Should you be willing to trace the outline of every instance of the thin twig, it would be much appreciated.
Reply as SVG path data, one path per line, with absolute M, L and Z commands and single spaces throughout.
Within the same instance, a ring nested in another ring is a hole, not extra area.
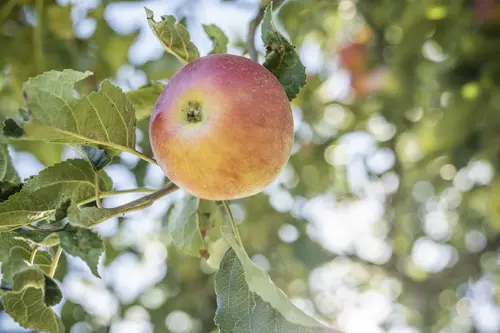
M 105 192 L 101 192 L 100 194 L 101 198 L 117 195 L 129 194 L 140 193 L 148 193 L 148 194 L 156 192 L 158 190 L 142 188 L 139 188 L 137 189 L 124 190 Z
M 57 251 L 51 266 L 50 264 L 49 276 L 53 278 L 59 262 L 62 252 L 62 247 L 60 246 L 59 245 Z
M 158 162 L 153 159 L 141 153 L 134 149 L 130 148 L 124 149 L 125 148 L 121 146 L 122 151 L 127 152 L 134 155 L 147 162 L 158 166 Z
M 100 179 L 99 172 L 95 171 L 97 172 L 94 172 L 95 177 L 94 175 L 95 198 L 96 204 L 98 208 L 103 208 L 100 197 L 100 185 L 99 187 Z
M 140 189 L 123 190 L 119 191 L 101 192 L 99 197 L 103 198 L 116 195 L 120 195 L 134 193 L 154 193 L 157 191 L 150 189 L 144 189 L 138 188 Z M 25 227 L 32 230 L 47 232 L 56 232 L 62 230 L 62 228 L 42 228 L 32 225 L 25 225 L 19 227 Z M 76 204 L 79 206 L 95 201 L 95 197 L 91 197 L 84 200 Z M 45 217 L 43 217 L 38 220 L 31 222 L 35 223 L 45 219 Z
M 243 247 L 243 244 L 242 239 L 240 235 L 238 227 L 235 220 L 228 201 L 224 200 L 223 203 L 226 211 L 229 217 L 233 231 L 234 234 L 239 244 Z
M 141 210 L 146 208 L 150 206 L 157 200 L 179 189 L 175 184 L 169 183 L 166 187 L 162 189 L 138 199 L 130 202 L 126 204 L 112 208 L 107 209 L 110 214 L 106 215 L 106 219 L 95 223 L 88 227 L 93 227 L 113 217 L 119 216 L 128 213 Z

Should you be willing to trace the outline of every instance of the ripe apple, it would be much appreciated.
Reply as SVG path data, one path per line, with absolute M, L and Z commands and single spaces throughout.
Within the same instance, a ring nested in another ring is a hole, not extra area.
M 294 137 L 293 120 L 289 101 L 281 84 L 271 72 L 257 62 L 241 56 L 225 54 L 204 56 L 186 65 L 177 72 L 168 83 L 156 102 L 150 121 L 150 141 L 154 155 L 163 171 L 170 180 L 186 192 L 203 199 L 212 200 L 229 200 L 247 197 L 259 193 L 276 179 L 288 161 L 291 151 Z

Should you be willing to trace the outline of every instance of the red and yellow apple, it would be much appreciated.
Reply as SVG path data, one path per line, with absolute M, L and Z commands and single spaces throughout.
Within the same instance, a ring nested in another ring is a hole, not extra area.
M 247 197 L 259 193 L 276 179 L 287 163 L 291 152 L 294 137 L 293 120 L 289 101 L 281 84 L 271 72 L 257 62 L 241 56 L 224 54 L 206 56 L 187 64 L 177 72 L 167 84 L 157 101 L 150 119 L 150 141 L 154 155 L 163 171 L 171 181 L 186 192 L 203 199 L 214 200 L 229 200 Z

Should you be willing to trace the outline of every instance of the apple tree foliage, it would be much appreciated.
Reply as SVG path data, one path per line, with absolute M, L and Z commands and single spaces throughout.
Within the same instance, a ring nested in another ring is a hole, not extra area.
M 110 324 L 75 301 L 65 300 L 60 285 L 70 271 L 68 258 L 81 258 L 95 279 L 106 279 L 101 268 L 112 265 L 124 252 L 142 259 L 146 256 L 140 248 L 122 244 L 94 228 L 115 219 L 119 228 L 128 221 L 141 224 L 131 216 L 169 195 L 177 197 L 165 214 L 159 236 L 168 251 L 167 274 L 155 287 L 167 300 L 148 306 L 147 293 L 129 302 L 121 302 L 116 317 L 123 318 L 136 304 L 147 307 L 155 332 L 169 332 L 164 319 L 176 311 L 184 311 L 197 321 L 191 332 L 336 332 L 343 311 L 354 307 L 346 295 L 390 294 L 392 314 L 377 324 L 387 330 L 403 323 L 424 332 L 471 330 L 475 324 L 469 307 L 474 299 L 472 291 L 475 281 L 488 281 L 492 305 L 500 303 L 500 273 L 498 251 L 500 244 L 500 179 L 497 174 L 499 160 L 500 97 L 500 6 L 494 1 L 287 0 L 261 1 L 249 23 L 247 40 L 230 40 L 216 22 L 196 26 L 213 45 L 207 54 L 227 53 L 229 45 L 261 63 L 280 80 L 301 123 L 296 134 L 296 147 L 279 190 L 295 204 L 285 209 L 264 193 L 231 203 L 206 201 L 184 194 L 166 180 L 163 187 L 146 188 L 146 173 L 155 163 L 147 138 L 149 114 L 166 81 L 183 65 L 203 56 L 188 32 L 195 23 L 187 14 L 197 1 L 185 1 L 177 13 L 160 17 L 146 7 L 142 18 L 166 52 L 160 58 L 132 65 L 127 54 L 141 31 L 115 32 L 106 18 L 106 11 L 115 1 L 102 1 L 84 15 L 96 27 L 90 35 L 77 35 L 71 6 L 52 0 L 6 0 L 0 2 L 0 195 L 0 332 L 7 317 L 30 330 L 46 332 L 68 332 L 79 323 L 87 323 L 90 332 L 108 332 Z M 333 195 L 336 207 L 354 207 L 374 193 L 385 211 L 372 228 L 379 243 L 363 242 L 363 231 L 343 249 L 325 246 L 322 236 L 311 232 L 311 219 L 299 213 L 304 203 L 319 196 Z M 10 155 L 14 151 L 34 156 L 45 167 L 37 174 L 23 180 Z M 376 143 L 368 155 L 351 156 L 346 163 L 346 139 L 355 134 L 369 136 Z M 333 266 L 339 283 L 329 291 L 305 283 L 311 273 Z M 133 174 L 139 188 L 127 190 L 115 188 L 110 172 L 114 166 L 126 166 Z M 425 244 L 439 249 L 445 264 L 428 268 L 419 265 L 416 253 Z M 149 83 L 141 87 L 117 83 L 120 69 L 129 66 L 145 75 Z M 332 94 L 336 73 L 344 71 L 349 77 L 349 97 L 341 99 Z M 306 69 L 299 53 L 313 44 L 321 59 Z M 143 193 L 140 198 L 113 207 L 105 200 L 129 193 Z M 299 233 L 294 241 L 285 244 L 277 235 L 285 224 Z M 371 257 L 362 247 L 367 245 L 391 249 L 383 260 Z M 268 273 L 254 263 L 256 254 L 264 254 L 271 265 Z M 310 300 L 314 311 L 304 311 L 290 297 Z M 352 178 L 351 162 L 363 169 L 362 180 Z M 394 161 L 382 171 L 372 161 L 381 158 Z M 220 0 L 226 6 L 248 6 L 247 1 Z M 126 155 L 140 158 L 135 165 L 126 164 Z M 62 158 L 69 148 L 79 157 Z
M 104 240 L 93 228 L 111 218 L 146 208 L 160 198 L 178 189 L 173 183 L 139 199 L 117 207 L 103 208 L 101 199 L 117 194 L 105 169 L 121 153 L 133 154 L 148 163 L 156 164 L 155 160 L 136 150 L 136 123 L 149 115 L 161 89 L 161 83 L 126 92 L 107 78 L 97 77 L 91 70 L 49 69 L 38 34 L 45 34 L 39 23 L 30 31 L 36 41 L 34 53 L 36 66 L 23 83 L 16 86 L 15 65 L 7 70 L 8 79 L 12 78 L 12 89 L 17 89 L 23 100 L 19 112 L 5 118 L 2 139 L 2 187 L 3 201 L 0 205 L 0 244 L 4 291 L 2 297 L 3 310 L 23 327 L 54 333 L 65 332 L 64 323 L 51 307 L 63 300 L 57 283 L 53 279 L 62 253 L 83 259 L 95 276 L 100 277 L 98 270 L 99 261 L 105 250 Z M 306 314 L 294 305 L 263 271 L 254 264 L 244 249 L 229 203 L 201 200 L 186 193 L 175 205 L 168 217 L 167 228 L 173 244 L 181 253 L 206 260 L 212 257 L 210 264 L 221 267 L 215 277 L 217 305 L 214 321 L 220 332 L 232 332 L 236 329 L 241 332 L 334 332 L 328 325 Z M 262 38 L 269 51 L 264 65 L 278 77 L 291 101 L 305 83 L 305 69 L 294 47 L 273 25 L 271 2 L 265 9 Z M 36 144 L 42 142 L 49 149 L 61 149 L 56 145 L 68 145 L 81 152 L 81 158 L 67 159 L 54 163 L 29 179 L 21 180 L 14 169 L 7 147 L 10 143 Z M 186 27 L 170 14 L 156 22 L 152 11 L 145 7 L 145 19 L 166 51 L 185 64 L 197 59 L 200 54 Z M 62 22 L 68 19 L 68 7 L 49 6 L 46 11 L 38 1 L 34 8 L 37 20 L 54 25 L 55 33 L 64 33 L 60 38 L 70 38 L 71 22 Z M 213 43 L 212 53 L 226 53 L 229 41 L 223 31 L 214 24 L 202 26 Z M 92 91 L 78 90 L 77 85 L 84 81 L 98 83 L 98 89 Z M 69 31 L 60 31 L 59 23 Z M 91 69 L 98 72 L 98 65 Z

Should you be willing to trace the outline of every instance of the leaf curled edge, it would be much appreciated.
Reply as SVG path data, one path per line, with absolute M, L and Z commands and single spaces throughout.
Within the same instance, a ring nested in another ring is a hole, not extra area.
M 275 27 L 272 16 L 273 11 L 271 2 L 265 10 L 262 25 L 262 39 L 267 50 L 266 59 L 263 65 L 275 75 L 282 85 L 290 101 L 294 99 L 300 90 L 306 83 L 306 69 L 299 57 L 294 45 L 289 42 Z

